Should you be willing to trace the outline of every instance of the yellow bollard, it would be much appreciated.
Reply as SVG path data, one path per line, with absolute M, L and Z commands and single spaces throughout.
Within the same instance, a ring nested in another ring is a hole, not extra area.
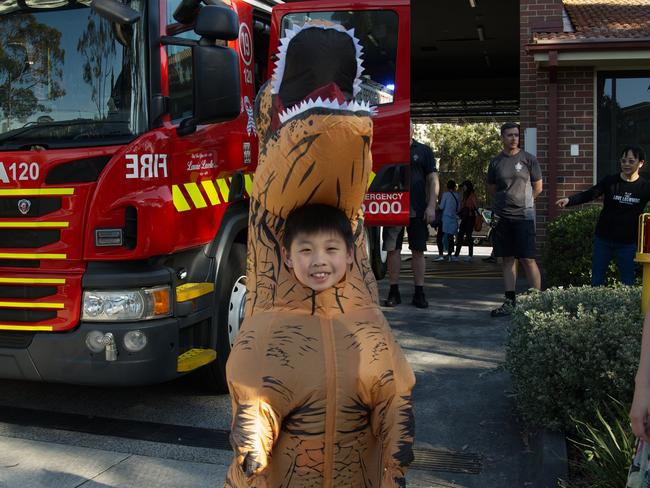
M 645 315 L 650 299 L 650 213 L 643 213 L 639 218 L 638 240 L 635 261 L 643 265 L 642 295 L 641 299 L 642 311 Z

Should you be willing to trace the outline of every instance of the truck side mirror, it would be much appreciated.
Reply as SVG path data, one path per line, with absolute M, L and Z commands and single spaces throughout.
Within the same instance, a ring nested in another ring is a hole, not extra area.
M 132 25 L 140 19 L 140 13 L 131 8 L 130 7 L 115 0 L 92 0 L 92 6 L 97 13 L 102 17 L 112 22 L 122 25 Z
M 193 47 L 193 54 L 194 120 L 197 124 L 204 123 L 215 123 L 232 119 L 238 116 L 240 112 L 240 81 L 238 59 L 234 50 L 226 47 L 197 45 Z
M 228 7 L 220 5 L 204 5 L 198 12 L 194 29 L 202 38 L 192 48 L 193 70 L 193 117 L 183 120 L 177 129 L 177 133 L 182 136 L 193 132 L 198 124 L 216 123 L 232 119 L 238 116 L 241 110 L 239 65 L 236 51 L 217 43 L 238 38 L 239 23 L 237 14 Z
M 237 14 L 231 9 L 223 5 L 204 5 L 198 12 L 194 28 L 195 33 L 208 40 L 232 40 L 237 39 L 239 31 L 239 23 Z

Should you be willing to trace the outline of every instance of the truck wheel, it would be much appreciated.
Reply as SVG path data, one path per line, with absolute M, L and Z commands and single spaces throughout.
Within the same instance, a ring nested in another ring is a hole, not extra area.
M 385 277 L 387 270 L 387 252 L 383 250 L 382 231 L 381 227 L 365 228 L 366 236 L 366 248 L 369 258 L 372 270 L 377 280 L 381 280 Z
M 228 389 L 226 378 L 226 363 L 242 322 L 246 297 L 246 245 L 238 243 L 233 243 L 225 265 L 215 280 L 215 303 L 213 309 L 212 323 L 216 330 L 216 347 L 217 357 L 215 361 L 202 368 L 204 382 L 209 389 L 221 393 L 227 393 Z

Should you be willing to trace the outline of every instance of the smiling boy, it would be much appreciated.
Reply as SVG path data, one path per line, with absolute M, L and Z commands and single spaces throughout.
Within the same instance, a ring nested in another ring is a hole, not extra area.
M 348 310 L 343 306 L 353 282 L 346 281 L 346 274 L 353 271 L 355 241 L 350 220 L 340 209 L 316 203 L 295 209 L 285 218 L 281 252 L 282 263 L 292 274 L 291 294 L 310 296 L 308 300 L 288 300 L 284 305 L 278 300 L 274 309 L 245 319 L 228 360 L 227 374 L 233 406 L 231 440 L 235 453 L 224 487 L 285 487 L 300 488 L 351 486 L 370 486 L 396 488 L 405 486 L 405 472 L 413 457 L 414 422 L 411 398 L 415 377 L 378 306 L 374 301 Z
M 286 223 L 282 252 L 285 263 L 294 273 L 298 281 L 315 292 L 319 292 L 334 287 L 344 278 L 347 268 L 353 261 L 353 236 L 349 221 L 342 212 L 335 208 L 323 205 L 309 206 L 300 208 L 290 214 Z

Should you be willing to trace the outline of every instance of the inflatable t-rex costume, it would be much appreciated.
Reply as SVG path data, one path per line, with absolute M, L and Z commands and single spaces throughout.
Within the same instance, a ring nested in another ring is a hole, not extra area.
M 256 121 L 260 145 L 259 162 L 253 185 L 250 206 L 247 271 L 247 314 L 226 366 L 233 407 L 231 442 L 236 453 L 225 482 L 225 487 L 403 487 L 406 467 L 411 463 L 414 422 L 410 396 L 415 377 L 377 304 L 377 288 L 365 251 L 362 214 L 360 209 L 372 164 L 370 150 L 373 128 L 368 104 L 351 101 L 361 88 L 361 48 L 353 32 L 334 24 L 314 23 L 286 31 L 272 80 L 261 89 L 256 102 Z M 292 209 L 311 203 L 328 204 L 342 209 L 351 220 L 355 237 L 354 261 L 341 284 L 318 293 L 302 285 L 282 261 L 280 245 L 284 220 Z

